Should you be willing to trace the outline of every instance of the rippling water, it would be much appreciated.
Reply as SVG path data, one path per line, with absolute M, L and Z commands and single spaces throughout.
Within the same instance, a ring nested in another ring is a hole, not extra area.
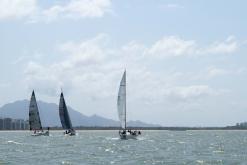
M 49 137 L 42 136 L 38 137 L 32 137 L 28 131 L 18 131 L 8 132 L 2 131 L 0 134 L 0 164 L 82 164 L 105 165 L 115 164 L 122 165 L 165 164 L 171 165 L 188 164 L 227 164 L 231 165 L 240 164 L 244 165 L 247 164 L 247 131 L 144 131 L 138 140 L 120 140 L 118 137 L 118 131 L 78 131 L 78 136 L 68 137 L 63 136 L 61 131 L 51 131 Z

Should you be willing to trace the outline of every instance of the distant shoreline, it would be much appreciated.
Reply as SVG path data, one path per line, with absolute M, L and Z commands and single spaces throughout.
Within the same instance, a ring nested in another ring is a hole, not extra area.
M 195 130 L 247 130 L 247 128 L 245 127 L 228 126 L 226 127 L 129 127 L 126 129 L 137 130 L 163 130 L 178 131 Z M 117 127 L 74 127 L 74 129 L 79 130 L 118 130 L 121 128 Z M 50 127 L 50 130 L 64 130 L 60 127 Z M 0 130 L 1 131 L 23 131 L 21 130 L 10 129 L 8 130 Z M 46 128 L 48 127 L 44 127 L 44 130 L 48 129 Z M 27 130 L 29 129 L 24 129 Z
M 137 130 L 163 130 L 178 131 L 195 130 L 247 130 L 247 128 L 243 128 L 229 127 L 130 127 L 126 129 Z M 81 130 L 118 130 L 121 128 L 117 127 L 79 127 L 74 129 Z
M 225 127 L 129 127 L 126 129 L 137 130 L 166 130 L 177 131 L 194 130 L 247 130 L 247 127 L 241 127 L 231 126 L 227 126 Z M 75 129 L 80 130 L 118 130 L 121 128 L 119 127 L 75 127 Z M 56 129 L 56 127 L 54 127 L 50 129 Z M 61 129 L 60 127 L 59 129 Z

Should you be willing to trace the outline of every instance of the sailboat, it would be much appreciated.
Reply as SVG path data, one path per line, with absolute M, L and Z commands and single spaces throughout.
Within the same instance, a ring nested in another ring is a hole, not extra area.
M 61 92 L 59 106 L 59 113 L 60 119 L 62 126 L 65 131 L 64 134 L 67 135 L 72 136 L 76 134 L 75 130 L 73 129 L 72 125 L 68 111 L 65 101 L 63 94 L 63 92 Z
M 45 136 L 49 136 L 49 128 L 48 126 L 48 130 L 44 132 L 42 126 L 39 114 L 39 112 L 35 96 L 34 89 L 32 92 L 29 108 L 29 120 L 30 130 L 33 130 L 34 131 L 32 135 L 33 136 L 39 136 L 43 135 Z
M 127 129 L 126 124 L 126 70 L 125 70 L 120 83 L 118 94 L 117 104 L 118 114 L 121 126 L 121 130 L 120 128 L 119 133 L 121 139 L 136 139 L 139 134 L 140 136 L 141 132 L 139 131 L 133 131 L 129 129 Z

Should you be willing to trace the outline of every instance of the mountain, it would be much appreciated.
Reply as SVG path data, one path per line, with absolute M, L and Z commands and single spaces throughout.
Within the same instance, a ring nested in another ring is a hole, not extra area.
M 84 115 L 68 106 L 68 109 L 73 126 L 120 126 L 119 122 L 114 120 L 105 118 L 97 115 L 88 116 Z M 9 117 L 15 119 L 28 119 L 29 101 L 27 100 L 21 100 L 19 101 L 14 101 L 16 102 L 6 104 L 0 108 L 0 117 Z M 54 103 L 47 103 L 42 101 L 38 101 L 38 103 L 39 111 L 43 127 L 44 126 L 61 126 L 60 120 L 59 118 L 58 105 Z M 156 127 L 160 125 L 156 125 L 144 123 L 140 121 L 131 121 L 126 125 L 131 126 L 152 127 Z

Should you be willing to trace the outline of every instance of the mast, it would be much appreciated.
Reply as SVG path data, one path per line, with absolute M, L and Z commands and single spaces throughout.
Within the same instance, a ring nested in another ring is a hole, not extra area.
M 124 73 L 125 77 L 125 131 L 126 129 L 126 117 L 127 119 L 126 114 L 126 109 L 127 111 L 126 102 L 127 102 L 126 97 L 127 93 L 126 95 L 126 86 L 127 88 L 126 79 L 126 68 Z

